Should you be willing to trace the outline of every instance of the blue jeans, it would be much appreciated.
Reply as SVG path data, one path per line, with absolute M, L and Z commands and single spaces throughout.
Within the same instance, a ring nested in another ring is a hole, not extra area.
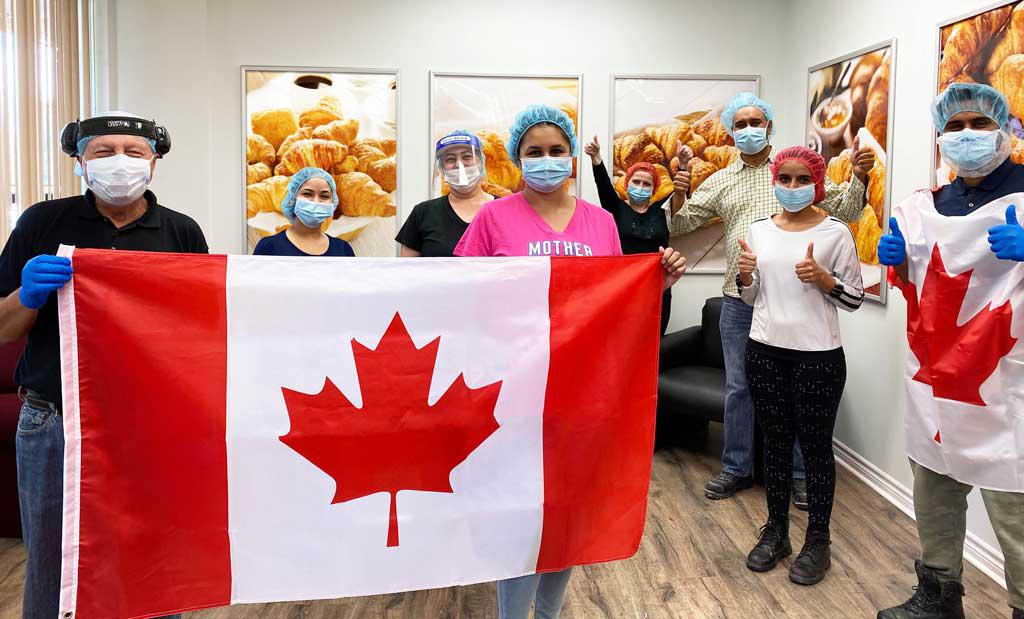
M 572 567 L 561 571 L 530 575 L 498 581 L 497 588 L 499 619 L 528 619 L 531 605 L 536 604 L 534 619 L 558 619 L 571 574 Z
M 749 337 L 753 313 L 753 308 L 737 298 L 727 296 L 723 298 L 720 325 L 726 374 L 726 393 L 724 417 L 724 444 L 722 460 L 722 469 L 737 476 L 746 477 L 752 475 L 755 417 L 745 374 L 746 344 Z M 803 460 L 798 442 L 794 445 L 793 462 L 793 477 L 800 480 L 805 477 Z
M 64 438 L 62 417 L 52 409 L 40 408 L 24 403 L 21 408 L 16 436 L 17 470 L 23 539 L 27 553 L 27 558 L 23 602 L 23 619 L 50 619 L 61 616 L 59 606 L 60 578 L 62 555 L 62 518 Z

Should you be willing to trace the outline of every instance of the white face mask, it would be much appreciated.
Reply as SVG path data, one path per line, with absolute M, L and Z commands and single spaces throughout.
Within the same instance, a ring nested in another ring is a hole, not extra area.
M 140 198 L 147 188 L 151 179 L 151 159 L 136 158 L 121 154 L 90 160 L 84 162 L 87 185 L 102 202 L 117 206 L 127 206 Z
M 447 183 L 453 188 L 464 192 L 475 187 L 477 183 L 481 180 L 481 175 L 478 166 L 474 165 L 466 167 L 460 160 L 457 169 L 444 170 L 444 176 Z

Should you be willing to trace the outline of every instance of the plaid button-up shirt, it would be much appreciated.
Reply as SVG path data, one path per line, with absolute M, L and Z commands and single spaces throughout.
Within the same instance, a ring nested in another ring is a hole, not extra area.
M 710 176 L 689 198 L 670 220 L 670 233 L 674 236 L 689 233 L 716 217 L 720 217 L 725 226 L 725 236 L 727 263 L 723 292 L 726 296 L 739 297 L 736 280 L 738 274 L 739 240 L 746 237 L 750 226 L 755 220 L 773 215 L 782 209 L 774 194 L 774 185 L 769 167 L 771 156 L 758 166 L 751 166 L 740 157 L 733 163 Z M 838 185 L 826 178 L 825 182 L 826 198 L 817 206 L 847 223 L 859 221 L 865 205 L 866 185 L 853 175 L 851 181 Z

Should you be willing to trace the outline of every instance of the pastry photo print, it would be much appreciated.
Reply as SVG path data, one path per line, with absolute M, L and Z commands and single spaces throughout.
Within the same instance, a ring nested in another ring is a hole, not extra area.
M 291 227 L 280 208 L 291 176 L 305 167 L 319 167 L 333 175 L 338 193 L 338 205 L 332 217 L 324 223 L 324 233 L 350 242 L 357 256 L 395 256 L 393 239 L 396 230 L 397 148 L 396 98 L 397 86 L 395 73 L 244 69 L 246 129 L 246 252 L 251 253 L 260 239 Z
M 854 140 L 859 139 L 859 145 L 871 147 L 875 155 L 875 165 L 868 173 L 866 203 L 859 219 L 849 225 L 856 241 L 866 298 L 884 302 L 884 270 L 878 261 L 877 246 L 889 217 L 889 197 L 887 193 L 887 170 L 890 166 L 888 155 L 892 149 L 888 133 L 891 89 L 895 51 L 892 43 L 887 43 L 872 50 L 814 68 L 809 72 L 806 114 L 806 145 L 821 154 L 827 163 L 827 177 L 839 186 L 848 183 L 852 176 L 851 154 Z
M 481 184 L 483 191 L 497 198 L 522 190 L 524 184 L 519 167 L 508 156 L 506 148 L 510 128 L 517 114 L 528 106 L 534 104 L 544 104 L 562 110 L 572 121 L 579 136 L 580 85 L 578 77 L 475 75 L 432 73 L 431 78 L 431 125 L 430 156 L 433 163 L 434 147 L 438 140 L 455 130 L 467 130 L 476 135 L 482 143 L 486 175 Z M 431 179 L 430 196 L 434 198 L 447 194 L 449 189 L 435 169 Z M 564 189 L 572 195 L 579 195 L 578 157 L 573 160 L 573 171 Z
M 660 176 L 659 192 L 652 197 L 652 201 L 661 200 L 673 192 L 672 178 L 679 171 L 678 144 L 688 146 L 694 155 L 686 165 L 691 177 L 690 193 L 698 189 L 711 175 L 735 161 L 741 155 L 720 120 L 722 110 L 731 98 L 742 91 L 758 93 L 759 79 L 752 76 L 613 76 L 613 134 L 610 147 L 603 145 L 602 152 L 617 193 L 626 201 L 625 171 L 636 162 L 652 163 Z M 670 238 L 670 244 L 687 258 L 688 272 L 724 274 L 726 266 L 723 223 L 716 218 L 691 233 Z
M 1010 108 L 1011 159 L 1016 163 L 1024 163 L 1024 2 L 1011 2 L 964 18 L 940 27 L 937 92 L 941 92 L 951 84 L 961 82 L 987 84 L 1006 95 Z M 936 184 L 941 185 L 951 182 L 955 175 L 941 160 L 936 148 L 935 155 Z

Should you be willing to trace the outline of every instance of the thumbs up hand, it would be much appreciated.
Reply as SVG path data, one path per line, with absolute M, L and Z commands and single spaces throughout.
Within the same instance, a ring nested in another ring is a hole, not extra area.
M 808 245 L 806 254 L 804 259 L 797 263 L 795 268 L 796 274 L 800 281 L 806 284 L 812 284 L 824 288 L 827 282 L 831 279 L 831 275 L 817 263 L 813 254 L 814 246 L 813 242 Z M 827 287 L 831 289 L 831 285 Z
M 887 266 L 898 266 L 904 263 L 907 257 L 905 239 L 899 228 L 896 218 L 891 216 L 889 234 L 884 235 L 880 238 L 877 252 L 880 264 Z
M 988 231 L 988 239 L 993 253 L 1000 259 L 1018 261 L 1024 261 L 1024 229 L 1017 220 L 1015 205 L 1010 205 L 1006 210 L 1006 223 L 992 227 Z
M 852 173 L 856 176 L 863 182 L 866 180 L 868 174 L 875 164 L 875 155 L 873 150 L 869 147 L 861 147 L 859 137 L 856 137 L 853 142 L 851 155 L 852 169 Z
M 584 146 L 584 153 L 591 157 L 592 165 L 596 166 L 601 165 L 602 161 L 598 136 L 594 135 L 592 140 Z
M 739 257 L 739 275 L 741 283 L 745 286 L 750 286 L 753 282 L 753 274 L 757 265 L 757 258 L 745 240 L 740 239 L 739 243 L 741 250 Z

